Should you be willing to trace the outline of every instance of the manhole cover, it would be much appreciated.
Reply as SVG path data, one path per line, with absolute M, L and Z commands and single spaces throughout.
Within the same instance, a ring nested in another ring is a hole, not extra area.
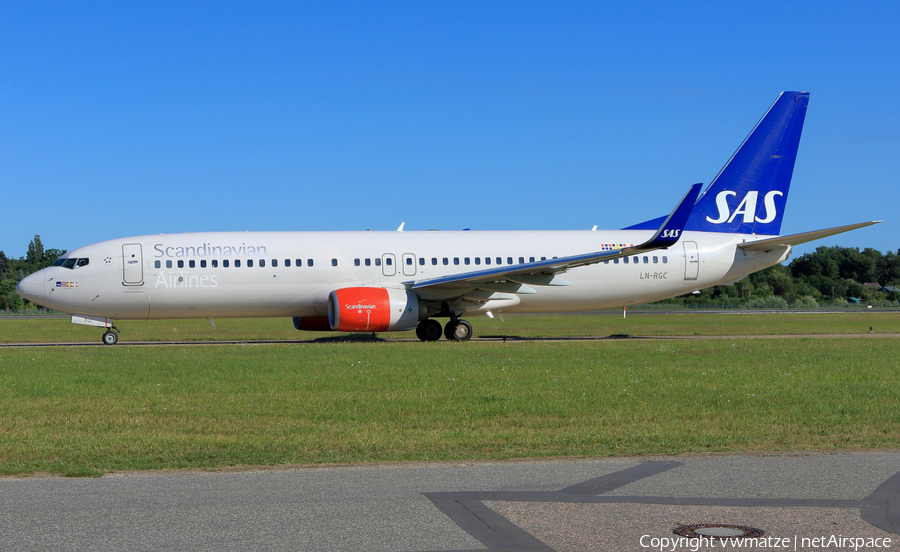
M 690 538 L 709 538 L 711 537 L 723 539 L 734 538 L 757 538 L 762 536 L 766 533 L 759 529 L 747 526 L 724 524 L 696 524 L 677 527 L 673 532 L 678 535 Z

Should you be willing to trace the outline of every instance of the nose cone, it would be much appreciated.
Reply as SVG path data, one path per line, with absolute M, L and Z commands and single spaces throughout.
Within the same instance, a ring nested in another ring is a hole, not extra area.
M 21 280 L 16 287 L 17 293 L 24 298 L 35 303 L 42 303 L 45 294 L 44 287 L 44 276 L 43 271 L 39 271 L 30 275 Z

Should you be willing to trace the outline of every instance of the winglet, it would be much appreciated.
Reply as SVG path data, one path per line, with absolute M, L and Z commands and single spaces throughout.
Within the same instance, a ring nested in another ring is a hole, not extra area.
M 651 239 L 637 247 L 637 249 L 656 249 L 668 247 L 677 243 L 691 213 L 702 186 L 702 183 L 693 184 L 677 206 L 665 220 Z

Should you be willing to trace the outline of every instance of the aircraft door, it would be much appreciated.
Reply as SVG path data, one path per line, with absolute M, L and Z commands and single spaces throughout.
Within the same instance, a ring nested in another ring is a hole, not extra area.
M 123 283 L 126 285 L 141 285 L 143 282 L 143 270 L 142 249 L 141 244 L 125 244 L 122 246 L 123 256 Z
M 416 261 L 416 255 L 408 253 L 403 255 L 402 260 L 402 271 L 404 275 L 409 276 L 415 276 L 417 272 Z
M 695 280 L 698 278 L 699 270 L 699 257 L 698 248 L 696 242 L 690 241 L 683 242 L 685 254 L 685 280 Z
M 395 255 L 391 254 L 382 254 L 382 264 L 383 274 L 386 276 L 394 276 L 396 273 Z

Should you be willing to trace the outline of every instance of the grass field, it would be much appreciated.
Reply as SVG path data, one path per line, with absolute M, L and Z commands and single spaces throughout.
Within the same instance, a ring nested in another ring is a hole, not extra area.
M 900 313 L 872 311 L 844 313 L 776 313 L 736 311 L 723 314 L 686 313 L 672 314 L 631 314 L 625 319 L 619 314 L 525 315 L 506 315 L 504 321 L 482 317 L 472 319 L 476 336 L 561 337 L 623 335 L 642 336 L 715 335 L 836 334 L 867 334 L 871 326 L 877 333 L 900 333 Z M 336 332 L 300 332 L 294 329 L 289 319 L 217 319 L 215 329 L 204 320 L 136 321 L 117 321 L 121 341 L 149 341 L 264 340 L 269 339 L 286 340 L 334 339 L 348 335 Z M 16 319 L 0 317 L 0 343 L 55 342 L 99 342 L 103 329 L 70 324 L 69 319 Z M 414 332 L 379 333 L 379 337 L 415 339 Z
M 207 346 L 0 348 L 0 474 L 52 473 L 93 475 L 116 470 L 309 463 L 645 454 L 714 451 L 757 451 L 899 447 L 900 441 L 900 346 L 896 339 L 858 339 L 718 340 L 468 343 L 369 342 Z M 506 324 L 477 319 L 480 335 L 641 334 L 827 333 L 897 331 L 898 314 L 852 314 L 832 315 L 651 315 L 599 320 L 590 316 L 508 317 Z M 122 324 L 123 339 L 209 339 L 203 332 L 230 339 L 277 338 L 274 321 L 218 321 L 216 330 L 195 322 Z M 58 340 L 69 324 L 66 320 L 0 321 L 4 340 L 10 341 L 8 329 L 31 324 L 32 333 Z M 94 328 L 82 339 L 98 338 Z M 284 336 L 299 337 L 292 328 Z

